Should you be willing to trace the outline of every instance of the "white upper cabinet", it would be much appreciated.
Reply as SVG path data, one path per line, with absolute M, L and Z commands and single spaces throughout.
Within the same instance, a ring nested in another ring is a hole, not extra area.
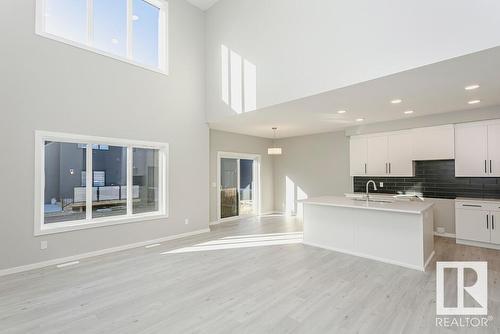
M 420 128 L 412 130 L 413 138 L 413 160 L 421 161 L 426 160 L 450 160 L 455 158 L 454 143 L 454 125 L 445 125 L 443 126 Z
M 350 140 L 350 170 L 351 176 L 362 176 L 367 174 L 367 139 L 363 137 L 352 137 Z
M 412 136 L 410 131 L 401 131 L 397 132 L 364 136 L 353 136 L 350 140 L 350 170 L 351 176 L 413 176 L 412 145 Z
M 500 123 L 496 122 L 483 122 L 460 124 L 455 127 L 455 173 L 457 177 L 496 177 L 500 176 Z
M 387 161 L 388 165 L 388 175 L 393 176 L 414 176 L 413 163 L 412 144 L 413 138 L 411 132 L 402 132 L 400 133 L 389 134 L 387 138 L 388 146 L 388 157 Z
M 367 175 L 372 176 L 383 176 L 387 175 L 388 171 L 388 143 L 387 136 L 377 136 L 373 137 L 367 137 Z
M 488 125 L 488 162 L 489 166 L 488 167 L 490 172 L 490 176 L 495 177 L 500 177 L 500 123 L 498 124 Z

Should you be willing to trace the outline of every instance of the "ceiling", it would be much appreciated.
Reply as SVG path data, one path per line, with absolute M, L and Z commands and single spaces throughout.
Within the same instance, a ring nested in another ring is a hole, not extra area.
M 340 130 L 362 124 L 368 124 L 454 111 L 460 111 L 500 105 L 500 47 L 491 49 L 426 66 L 305 98 L 226 118 L 218 122 L 210 123 L 210 128 L 226 131 L 263 137 L 272 138 L 272 127 L 279 127 L 279 138 Z M 480 84 L 479 89 L 468 91 L 463 88 L 473 84 Z M 469 105 L 468 101 L 481 99 L 481 103 Z M 390 103 L 395 99 L 402 99 L 403 103 L 397 104 Z M 408 110 L 414 110 L 412 115 L 403 114 Z M 345 114 L 337 114 L 338 110 L 347 110 Z M 364 122 L 356 122 L 356 118 L 363 118 Z
M 218 0 L 189 0 L 187 1 L 204 11 L 208 10 L 209 8 L 215 4 Z

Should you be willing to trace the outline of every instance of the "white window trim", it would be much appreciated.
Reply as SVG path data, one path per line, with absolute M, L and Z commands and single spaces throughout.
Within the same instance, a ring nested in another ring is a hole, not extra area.
M 88 35 L 86 44 L 77 42 L 66 38 L 51 34 L 45 31 L 45 0 L 36 0 L 36 18 L 35 31 L 37 35 L 47 38 L 72 46 L 121 61 L 130 64 L 152 71 L 166 75 L 169 75 L 168 48 L 168 2 L 164 0 L 142 0 L 160 9 L 158 44 L 158 56 L 159 67 L 148 66 L 132 59 L 131 51 L 132 31 L 132 0 L 127 0 L 127 57 L 122 57 L 99 49 L 92 46 L 93 30 L 93 21 L 92 8 L 93 0 L 87 0 L 87 23 L 88 27 L 87 31 Z
M 36 236 L 114 225 L 164 219 L 169 218 L 169 176 L 169 144 L 165 143 L 122 139 L 71 134 L 42 131 L 35 131 L 35 160 L 34 235 Z M 127 147 L 127 185 L 132 184 L 132 152 L 133 148 L 159 149 L 159 181 L 160 189 L 158 195 L 159 211 L 150 213 L 132 214 L 131 210 L 132 204 L 132 187 L 127 186 L 127 215 L 91 219 L 92 195 L 92 188 L 91 173 L 87 173 L 87 216 L 85 220 L 69 221 L 58 223 L 44 224 L 44 206 L 45 158 L 44 145 L 45 141 L 52 141 L 68 143 L 87 143 L 87 169 L 91 170 L 92 144 L 103 144 Z

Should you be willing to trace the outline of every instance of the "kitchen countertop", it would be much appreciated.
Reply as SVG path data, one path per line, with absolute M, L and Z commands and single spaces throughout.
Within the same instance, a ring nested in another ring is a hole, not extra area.
M 485 202 L 496 202 L 500 203 L 500 199 L 482 198 L 472 198 L 462 197 L 458 197 L 457 196 L 456 201 L 468 201 Z
M 352 208 L 358 209 L 371 210 L 405 213 L 416 214 L 421 214 L 425 211 L 433 206 L 433 203 L 424 201 L 395 201 L 390 203 L 372 202 L 361 201 L 349 198 L 338 196 L 323 196 L 321 197 L 316 197 L 298 201 L 299 203 L 328 206 Z

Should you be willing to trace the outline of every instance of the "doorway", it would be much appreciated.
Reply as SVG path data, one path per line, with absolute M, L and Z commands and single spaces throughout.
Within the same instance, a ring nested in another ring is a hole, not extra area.
M 229 220 L 247 216 L 259 215 L 260 209 L 260 156 L 254 155 L 222 152 L 218 152 L 218 187 L 219 191 L 218 198 L 218 216 L 219 220 Z

